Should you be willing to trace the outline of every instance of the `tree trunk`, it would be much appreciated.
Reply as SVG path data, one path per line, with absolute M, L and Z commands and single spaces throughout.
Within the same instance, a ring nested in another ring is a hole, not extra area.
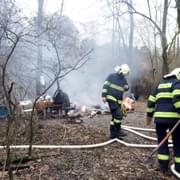
M 177 12 L 177 19 L 178 29 L 180 32 L 180 0 L 176 0 L 176 4 Z
M 167 42 L 166 31 L 167 21 L 168 5 L 168 0 L 164 0 L 164 8 L 163 15 L 162 30 L 161 38 L 162 50 L 162 60 L 163 58 L 162 71 L 163 75 L 168 73 L 169 71 L 168 55 L 167 52 Z
M 38 48 L 37 63 L 37 67 L 36 82 L 36 96 L 40 95 L 42 90 L 41 82 L 42 70 L 43 61 L 42 58 L 42 33 L 41 35 L 42 31 L 42 27 L 43 13 L 43 8 L 44 0 L 38 0 L 38 9 L 37 26 L 37 36 L 38 34 L 37 42 L 38 40 L 37 44 Z
M 131 7 L 130 6 L 128 6 L 130 13 L 130 26 L 129 41 L 129 52 L 128 55 L 129 53 L 128 61 L 129 59 L 129 64 L 132 64 L 133 48 L 133 44 L 134 36 L 134 19 L 132 11 L 133 4 L 133 0 L 129 0 L 129 5 L 130 3 Z

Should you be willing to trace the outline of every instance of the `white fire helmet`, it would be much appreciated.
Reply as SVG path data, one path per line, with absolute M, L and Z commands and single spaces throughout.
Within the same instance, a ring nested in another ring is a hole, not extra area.
M 164 79 L 165 78 L 173 76 L 176 76 L 177 79 L 180 80 L 180 68 L 176 68 L 173 70 L 168 74 L 164 75 Z
M 130 71 L 130 69 L 128 65 L 126 64 L 122 64 L 121 66 L 117 66 L 113 69 L 118 73 L 121 74 L 122 73 L 124 75 L 128 75 Z

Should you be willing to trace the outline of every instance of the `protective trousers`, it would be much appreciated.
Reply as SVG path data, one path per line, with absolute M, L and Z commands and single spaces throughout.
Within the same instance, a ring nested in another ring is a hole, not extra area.
M 110 125 L 110 138 L 119 138 L 119 136 L 121 128 L 121 122 L 123 117 L 122 114 L 120 104 L 117 103 L 119 102 L 109 101 L 108 104 L 111 112 L 112 118 Z
M 174 131 L 172 134 L 173 148 L 174 154 L 174 158 L 175 168 L 180 174 L 180 126 L 178 126 Z M 168 141 L 167 141 L 159 148 L 158 153 L 158 159 L 160 166 L 161 169 L 166 170 L 168 169 L 170 159 L 169 158 L 169 154 Z M 175 123 L 174 124 L 160 123 L 156 123 L 156 130 L 158 141 L 158 145 L 161 142 L 166 135 L 168 130 L 170 130 L 174 127 Z

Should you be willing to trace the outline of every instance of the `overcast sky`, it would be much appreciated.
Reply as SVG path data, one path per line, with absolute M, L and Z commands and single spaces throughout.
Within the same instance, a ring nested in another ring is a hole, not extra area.
M 77 26 L 81 33 L 83 37 L 89 36 L 93 37 L 98 43 L 98 44 L 102 44 L 108 41 L 110 41 L 110 38 L 104 38 L 105 36 L 108 37 L 107 34 L 107 27 L 105 24 L 102 8 L 103 8 L 103 3 L 99 0 L 64 0 L 64 9 L 63 14 L 69 17 L 74 23 Z M 38 5 L 38 0 L 16 0 L 17 5 L 22 9 L 24 14 L 28 16 L 36 16 Z M 51 14 L 59 10 L 60 10 L 62 0 L 45 0 L 44 6 L 44 10 L 45 14 Z
M 95 20 L 95 18 L 97 18 L 99 12 L 100 2 L 97 0 L 65 0 L 64 3 L 64 14 L 65 14 L 71 17 L 74 21 L 85 22 Z M 38 7 L 37 1 L 39 0 L 28 0 L 30 1 L 24 0 L 16 0 L 16 2 L 25 10 L 23 11 L 29 14 L 35 15 L 37 11 L 37 5 Z M 45 8 L 45 13 L 51 13 L 55 12 L 59 10 L 61 5 L 61 0 L 45 0 L 44 6 Z

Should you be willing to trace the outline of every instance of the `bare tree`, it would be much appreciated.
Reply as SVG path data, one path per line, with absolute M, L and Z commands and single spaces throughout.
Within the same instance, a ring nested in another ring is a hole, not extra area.
M 167 53 L 167 47 L 168 49 L 167 42 L 166 30 L 167 28 L 167 21 L 168 7 L 169 3 L 168 5 L 168 0 L 164 0 L 164 7 L 163 14 L 162 29 L 161 39 L 162 49 L 162 58 L 163 60 L 162 73 L 165 74 L 169 72 L 169 65 Z
M 8 5 L 5 10 L 1 11 L 0 12 L 0 61 L 1 79 L 0 84 L 2 88 L 3 103 L 5 104 L 8 110 L 7 126 L 6 133 L 6 154 L 7 154 L 5 166 L 8 170 L 10 179 L 13 179 L 12 168 L 11 163 L 12 163 L 10 146 L 13 142 L 12 127 L 16 119 L 16 107 L 17 105 L 16 98 L 14 95 L 14 88 L 15 84 L 18 84 L 18 79 L 12 77 L 11 71 L 14 67 L 12 61 L 17 61 L 21 55 L 17 53 L 17 49 L 25 50 L 20 46 L 24 45 L 24 42 L 29 43 L 29 48 L 34 45 L 33 40 L 37 37 L 42 34 L 42 28 L 40 34 L 34 36 L 31 26 L 32 24 L 27 17 L 23 17 L 19 15 L 20 12 L 11 1 L 5 1 Z M 53 27 L 49 28 L 47 24 L 45 24 L 43 20 L 42 25 L 46 26 L 45 34 L 43 29 L 43 35 L 46 36 L 46 40 L 47 46 L 51 46 L 51 51 L 53 50 L 55 55 L 55 59 L 56 63 L 54 62 L 53 66 L 49 67 L 52 69 L 53 74 L 50 79 L 46 86 L 35 99 L 34 102 L 33 109 L 29 123 L 29 142 L 30 146 L 29 151 L 30 156 L 32 152 L 32 145 L 34 134 L 33 128 L 35 115 L 34 111 L 36 102 L 39 98 L 41 96 L 47 92 L 58 79 L 61 79 L 71 72 L 80 68 L 89 60 L 92 49 L 81 50 L 84 48 L 81 43 L 81 40 L 77 37 L 78 33 L 74 27 L 72 22 L 69 27 L 63 31 L 60 30 L 64 27 L 60 25 L 60 29 L 55 28 L 57 32 L 61 32 L 54 37 Z M 25 58 L 29 60 L 28 64 L 25 68 L 27 69 L 30 64 L 29 55 L 28 53 Z M 70 48 L 63 51 L 61 47 L 65 47 L 68 43 L 68 47 Z M 40 40 L 42 45 L 44 40 Z M 64 24 L 71 21 L 67 22 L 65 19 Z M 44 71 L 40 70 L 43 75 Z M 36 67 L 35 70 L 40 71 Z M 53 38 L 48 38 L 52 35 Z M 33 29 L 35 26 L 33 23 Z M 45 66 L 41 67 L 45 69 Z M 31 70 L 31 67 L 28 68 Z
M 134 20 L 133 13 L 131 13 L 132 9 L 128 6 L 130 14 L 130 26 L 129 41 L 129 54 L 128 52 L 129 56 L 129 64 L 132 64 L 133 48 L 133 44 L 134 36 Z M 133 5 L 133 0 L 129 0 L 129 3 L 132 7 Z
M 125 38 L 124 39 L 130 50 L 132 41 L 132 36 L 134 36 L 134 27 L 132 22 L 136 23 L 138 21 L 131 15 L 137 15 L 143 18 L 147 22 L 152 25 L 144 28 L 148 29 L 150 27 L 153 31 L 152 36 L 154 36 L 154 49 L 155 57 L 156 61 L 159 61 L 157 57 L 158 53 L 157 52 L 157 48 L 159 52 L 158 46 L 160 41 L 161 49 L 161 75 L 164 74 L 168 73 L 169 71 L 172 67 L 173 60 L 172 56 L 168 56 L 173 53 L 171 52 L 174 51 L 178 51 L 175 46 L 175 42 L 177 42 L 176 46 L 178 47 L 179 30 L 176 30 L 176 24 L 179 28 L 179 3 L 180 5 L 179 0 L 175 0 L 177 11 L 177 24 L 173 23 L 173 26 L 171 25 L 174 19 L 173 20 L 174 15 L 171 15 L 169 9 L 173 7 L 173 2 L 171 1 L 166 0 L 162 1 L 162 3 L 158 1 L 151 1 L 147 0 L 146 2 L 143 1 L 144 5 L 146 3 L 148 10 L 148 14 L 144 13 L 139 8 L 138 10 L 138 5 L 134 4 L 133 5 L 133 1 L 127 0 L 105 0 L 108 4 L 109 9 L 110 9 L 113 16 L 116 21 L 117 19 L 119 24 L 128 21 L 130 25 L 129 29 L 130 29 L 129 37 L 129 41 L 128 44 Z M 119 30 L 120 34 L 127 34 L 127 30 L 126 28 L 126 33 L 123 33 L 124 29 L 120 31 Z M 127 12 L 128 14 L 129 12 L 130 16 L 129 22 L 127 19 Z M 155 61 L 154 66 L 152 62 L 152 68 L 154 68 L 155 64 L 159 64 Z M 128 52 L 127 54 L 130 60 L 131 59 L 129 56 L 131 53 Z M 116 12 L 116 9 L 112 6 L 118 7 Z M 159 14 L 157 15 L 156 11 L 159 11 Z M 124 5 L 126 5 L 128 9 L 126 9 Z M 125 21 L 122 17 L 126 17 Z M 137 32 L 135 35 L 136 35 L 137 38 Z M 171 48 L 174 47 L 174 50 Z M 152 49 L 150 49 L 151 53 Z M 158 6 L 159 3 L 159 8 Z
M 36 95 L 39 96 L 41 94 L 42 88 L 41 82 L 42 74 L 41 75 L 43 63 L 42 50 L 42 31 L 43 15 L 43 10 L 44 0 L 38 0 L 38 8 L 37 25 L 37 35 L 38 37 L 37 42 L 38 50 L 37 67 L 36 84 Z
M 180 0 L 175 0 L 176 4 L 177 12 L 177 20 L 178 28 L 180 31 Z
M 1 13 L 0 28 L 0 59 L 1 67 L 0 65 L 1 71 L 1 81 L 2 91 L 3 101 L 0 103 L 4 103 L 6 105 L 7 109 L 8 116 L 7 117 L 6 140 L 6 161 L 5 165 L 8 169 L 9 176 L 9 180 L 13 178 L 12 174 L 11 163 L 11 157 L 10 144 L 12 144 L 13 135 L 12 134 L 12 125 L 15 119 L 16 113 L 15 115 L 16 106 L 16 102 L 14 98 L 13 100 L 12 94 L 14 86 L 14 82 L 10 80 L 10 75 L 8 72 L 8 67 L 17 47 L 21 40 L 25 37 L 29 30 L 27 29 L 30 29 L 25 26 L 25 23 L 27 25 L 26 19 L 20 16 L 19 15 L 19 10 L 17 9 L 12 1 L 6 1 L 1 8 L 0 15 Z
M 32 153 L 32 146 L 34 135 L 33 126 L 34 128 L 34 115 L 35 107 L 36 103 L 40 97 L 44 95 L 52 86 L 71 72 L 80 68 L 89 60 L 91 52 L 94 50 L 91 48 L 86 49 L 81 43 L 81 41 L 78 37 L 78 32 L 76 28 L 70 20 L 66 17 L 62 15 L 62 9 L 60 13 L 56 13 L 52 16 L 46 18 L 48 25 L 48 30 L 43 34 L 44 38 L 44 47 L 48 49 L 48 53 L 51 52 L 51 63 L 48 58 L 44 63 L 45 64 L 43 67 L 44 71 L 41 72 L 48 82 L 47 81 L 46 86 L 44 89 L 35 99 L 33 104 L 33 108 L 30 119 L 30 124 L 29 143 L 30 145 L 28 154 L 31 155 Z M 46 27 L 46 23 L 44 22 L 44 26 Z M 47 51 L 44 49 L 44 54 Z M 60 7 L 63 8 L 63 5 Z
M 180 0 L 175 0 L 176 4 L 177 12 L 177 21 L 178 27 L 178 31 L 180 31 Z M 177 38 L 177 46 L 176 57 L 179 57 L 179 35 Z
M 93 49 L 91 49 L 84 54 L 83 55 L 83 56 L 76 60 L 76 62 L 72 65 L 71 65 L 62 73 L 63 68 L 62 70 L 60 55 L 59 54 L 57 45 L 54 43 L 52 44 L 55 50 L 58 62 L 57 67 L 56 65 L 57 70 L 55 74 L 54 73 L 54 77 L 43 92 L 38 96 L 36 98 L 33 104 L 33 107 L 30 120 L 30 133 L 29 150 L 29 154 L 31 157 L 32 153 L 32 146 L 34 134 L 33 129 L 34 112 L 36 103 L 40 97 L 44 95 L 58 80 L 63 78 L 64 77 L 72 71 L 77 70 L 83 66 L 89 59 L 89 55 L 91 54 L 92 50 Z
M 162 27 L 155 21 L 152 18 L 150 13 L 150 16 L 146 15 L 135 9 L 131 4 L 126 1 L 123 1 L 121 2 L 125 4 L 132 9 L 132 11 L 128 13 L 131 13 L 139 15 L 147 20 L 152 23 L 157 30 L 160 36 L 161 41 L 162 53 L 162 74 L 165 74 L 169 72 L 169 66 L 171 62 L 167 55 L 168 53 L 168 46 L 166 34 L 167 23 L 167 19 L 169 3 L 168 0 L 164 0 L 164 7 L 162 21 Z
M 116 52 L 116 48 L 117 49 L 121 50 L 119 49 L 122 47 L 124 48 L 126 56 L 128 57 L 129 53 L 127 50 L 128 45 L 126 37 L 126 33 L 123 32 L 122 23 L 120 12 L 121 12 L 121 7 L 119 2 L 117 1 L 119 0 L 106 0 L 108 8 L 111 14 L 112 20 L 112 43 L 113 59 L 116 58 L 117 54 L 118 54 L 120 58 L 120 52 Z

